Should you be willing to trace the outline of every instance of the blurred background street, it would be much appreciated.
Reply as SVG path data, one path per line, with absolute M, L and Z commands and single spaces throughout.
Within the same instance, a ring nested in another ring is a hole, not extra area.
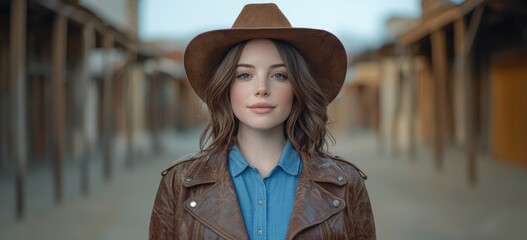
M 183 53 L 188 41 L 198 33 L 219 28 L 229 28 L 242 7 L 252 1 L 86 0 L 0 0 L 0 239 L 147 239 L 150 213 L 162 170 L 182 155 L 197 151 L 200 133 L 207 120 L 207 109 L 195 94 L 187 81 L 183 65 Z M 527 239 L 527 229 L 522 219 L 527 216 L 527 67 L 527 2 L 523 0 L 411 0 L 390 1 L 333 0 L 324 2 L 275 1 L 294 26 L 327 29 L 342 40 L 348 55 L 348 70 L 343 88 L 328 109 L 337 143 L 331 151 L 357 164 L 369 177 L 366 182 L 372 203 L 379 239 Z

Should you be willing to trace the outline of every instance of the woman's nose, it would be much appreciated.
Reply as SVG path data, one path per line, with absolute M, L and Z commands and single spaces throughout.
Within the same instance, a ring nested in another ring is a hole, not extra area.
M 267 82 L 265 78 L 261 78 L 259 77 L 257 81 L 258 85 L 256 91 L 256 96 L 269 96 L 269 89 L 267 85 Z

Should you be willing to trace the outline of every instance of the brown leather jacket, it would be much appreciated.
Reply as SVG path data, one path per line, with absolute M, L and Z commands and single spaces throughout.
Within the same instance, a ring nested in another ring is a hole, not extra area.
M 163 176 L 155 200 L 150 223 L 150 239 L 248 239 L 234 187 L 227 169 L 227 157 L 195 158 L 189 156 L 179 160 L 169 168 L 162 172 Z M 287 239 L 375 239 L 375 229 L 371 206 L 364 182 L 365 175 L 351 164 L 337 157 L 333 159 L 320 158 L 315 161 L 303 161 L 303 168 L 299 180 L 292 214 L 288 228 Z

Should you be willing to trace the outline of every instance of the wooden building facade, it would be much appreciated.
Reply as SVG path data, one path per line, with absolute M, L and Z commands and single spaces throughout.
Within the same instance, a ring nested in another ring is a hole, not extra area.
M 390 42 L 378 50 L 377 57 L 381 68 L 381 104 L 388 104 L 393 111 L 381 114 L 381 124 L 390 125 L 383 132 L 393 141 L 405 141 L 400 145 L 412 153 L 417 145 L 427 144 L 432 146 L 434 158 L 438 169 L 442 168 L 445 147 L 456 145 L 461 146 L 466 152 L 468 182 L 476 183 L 476 157 L 479 153 L 488 154 L 494 159 L 520 165 L 527 166 L 527 44 L 527 2 L 519 0 L 467 0 L 457 5 L 446 1 L 428 0 L 422 1 L 423 13 L 417 25 L 403 32 Z M 387 96 L 382 89 L 388 82 L 393 82 L 391 101 L 383 101 Z
M 42 201 L 49 197 L 51 202 L 60 203 L 74 191 L 79 195 L 88 194 L 95 180 L 108 181 L 119 168 L 129 167 L 142 160 L 150 153 L 157 152 L 161 131 L 174 129 L 177 124 L 164 124 L 169 118 L 176 119 L 179 98 L 161 98 L 159 93 L 167 84 L 178 85 L 185 79 L 184 75 L 175 76 L 162 70 L 158 63 L 163 53 L 142 46 L 137 37 L 137 0 L 120 1 L 127 6 L 118 10 L 125 11 L 126 25 L 117 27 L 77 0 L 0 0 L 0 180 L 6 188 L 1 191 L 0 221 L 7 217 L 22 218 L 27 214 L 29 202 Z M 50 182 L 49 188 L 41 190 L 50 196 L 36 196 L 27 179 L 38 170 L 43 172 L 44 180 Z M 66 167 L 78 169 L 78 174 L 73 182 L 64 176 Z M 148 62 L 153 62 L 153 71 L 146 71 Z M 173 94 L 177 89 L 173 88 L 163 96 Z

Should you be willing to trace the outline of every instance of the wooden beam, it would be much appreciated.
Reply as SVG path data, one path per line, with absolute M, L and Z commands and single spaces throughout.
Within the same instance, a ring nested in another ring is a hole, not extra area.
M 467 56 L 470 55 L 471 51 L 473 48 L 473 43 L 479 29 L 479 28 L 484 10 L 484 6 L 479 6 L 474 12 L 472 16 L 468 30 L 466 32 L 464 46 L 465 44 L 465 49 Z
M 17 1 L 11 1 L 10 40 L 9 71 L 11 106 L 11 134 L 13 141 L 13 158 L 15 162 L 16 170 L 15 177 L 16 215 L 18 219 L 22 219 L 25 215 L 26 211 L 26 192 L 27 156 L 26 121 L 26 51 L 27 15 L 27 4 L 26 0 L 19 0 Z
M 69 20 L 81 24 L 83 24 L 89 21 L 92 23 L 96 31 L 104 34 L 104 32 L 111 31 L 113 36 L 114 42 L 114 46 L 117 43 L 123 46 L 127 49 L 138 50 L 138 45 L 135 39 L 130 39 L 126 34 L 122 32 L 118 29 L 102 19 L 101 18 L 82 6 L 78 5 L 74 6 L 70 4 L 64 3 L 62 1 L 38 0 L 34 0 L 35 2 L 48 9 L 57 13 L 61 12 L 60 13 L 65 16 Z
M 65 156 L 65 78 L 66 53 L 67 31 L 67 18 L 58 13 L 55 17 L 52 30 L 51 57 L 52 72 L 51 73 L 52 88 L 53 122 L 55 139 L 53 146 L 53 154 L 55 166 L 55 179 L 55 202 L 60 203 L 63 198 L 63 186 L 62 182 L 63 172 L 63 164 Z
M 436 168 L 438 171 L 442 171 L 443 167 L 444 135 L 445 117 L 446 110 L 445 105 L 446 86 L 447 58 L 445 34 L 443 29 L 439 29 L 431 34 L 432 59 L 433 71 L 433 78 L 435 90 L 434 93 L 434 146 L 434 159 L 436 164 Z

